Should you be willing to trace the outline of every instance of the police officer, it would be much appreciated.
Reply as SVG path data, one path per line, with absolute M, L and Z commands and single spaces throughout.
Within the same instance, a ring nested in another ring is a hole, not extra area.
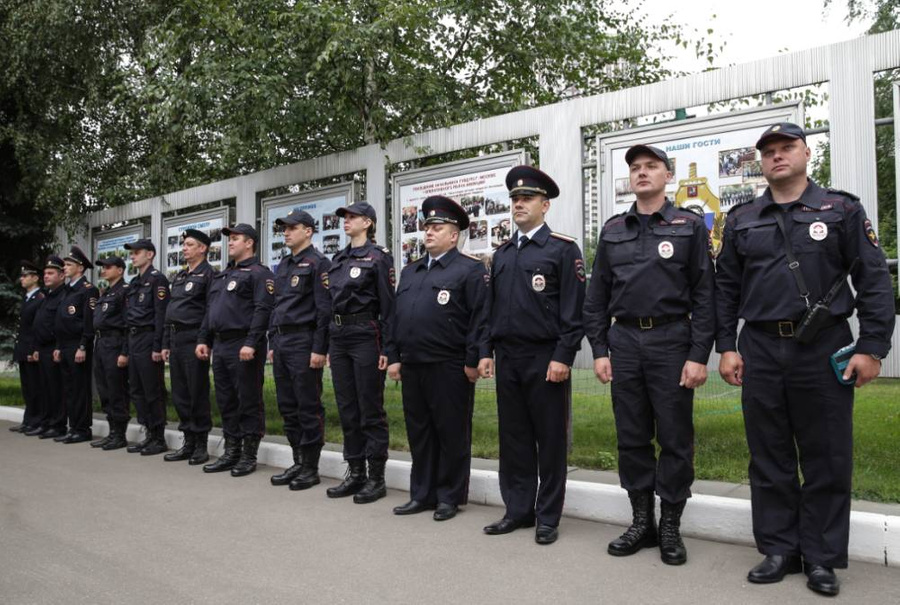
M 165 438 L 166 415 L 165 402 L 164 367 L 161 353 L 166 309 L 170 299 L 169 285 L 164 275 L 152 266 L 157 251 L 152 241 L 145 238 L 124 245 L 129 252 L 132 266 L 139 271 L 129 284 L 126 303 L 126 320 L 128 328 L 127 352 L 128 356 L 127 363 L 131 398 L 135 406 L 138 421 L 146 431 L 145 439 L 139 443 L 128 446 L 127 451 L 147 456 L 160 454 L 168 450 Z
M 292 448 L 294 465 L 271 478 L 272 485 L 289 485 L 292 490 L 308 489 L 320 483 L 318 464 L 324 441 L 324 410 L 321 399 L 323 371 L 328 349 L 328 328 L 331 321 L 331 300 L 328 290 L 328 272 L 332 263 L 312 245 L 312 236 L 315 231 L 315 219 L 301 208 L 293 208 L 286 217 L 275 220 L 284 230 L 285 244 L 292 253 L 278 264 L 275 274 L 275 305 L 270 322 L 270 357 L 272 361 L 279 410 L 284 420 L 284 431 Z
M 668 156 L 659 148 L 637 144 L 626 151 L 630 183 L 637 199 L 629 211 L 610 218 L 601 231 L 583 314 L 586 334 L 593 350 L 595 375 L 605 384 L 612 380 L 611 392 L 617 432 L 620 482 L 630 497 L 634 523 L 607 547 L 610 555 L 625 556 L 659 543 L 662 562 L 673 565 L 684 564 L 687 555 L 680 534 L 680 520 L 693 480 L 693 389 L 703 384 L 707 376 L 706 365 L 715 334 L 714 313 L 714 269 L 709 253 L 709 235 L 702 217 L 688 210 L 677 208 L 665 196 L 665 186 L 672 173 Z M 660 526 L 657 537 L 654 490 L 661 500 Z M 661 451 L 657 462 L 653 441 L 654 435 Z
M 426 256 L 408 265 L 401 274 L 396 301 L 394 347 L 389 353 L 388 376 L 394 380 L 402 380 L 403 407 L 412 458 L 410 481 L 410 501 L 394 509 L 394 514 L 407 515 L 435 508 L 434 520 L 441 521 L 455 517 L 460 505 L 466 504 L 471 456 L 471 426 L 480 347 L 486 320 L 487 272 L 482 261 L 457 251 L 460 231 L 467 229 L 470 221 L 464 209 L 448 197 L 434 196 L 423 201 Z
M 88 441 L 92 438 L 92 386 L 93 314 L 99 295 L 98 289 L 84 277 L 85 270 L 94 267 L 79 247 L 72 246 L 69 255 L 64 258 L 64 271 L 68 281 L 55 317 L 55 332 L 58 344 L 53 357 L 60 365 L 62 381 L 62 400 L 68 418 L 69 428 L 67 435 L 56 437 L 54 441 L 70 444 Z
M 188 228 L 182 235 L 182 253 L 187 266 L 176 274 L 171 286 L 171 300 L 166 310 L 162 357 L 170 366 L 172 400 L 180 420 L 179 427 L 184 437 L 182 448 L 164 455 L 165 461 L 177 461 L 188 460 L 190 465 L 199 465 L 208 461 L 208 434 L 212 427 L 210 403 L 209 361 L 199 359 L 195 353 L 199 329 L 206 311 L 207 299 L 215 271 L 206 259 L 211 240 L 205 232 Z
M 225 441 L 225 454 L 215 462 L 202 468 L 209 473 L 229 470 L 234 477 L 247 475 L 255 471 L 259 444 L 265 432 L 265 413 L 262 393 L 266 355 L 266 332 L 274 302 L 274 275 L 255 256 L 259 238 L 256 230 L 246 223 L 221 230 L 228 238 L 229 263 L 226 269 L 214 276 L 206 312 L 198 336 L 196 354 L 199 359 L 208 361 L 213 340 L 215 352 L 213 363 L 216 401 L 221 414 Z
M 544 220 L 552 199 L 559 195 L 559 188 L 549 175 L 529 166 L 517 166 L 505 177 L 517 229 L 513 238 L 495 251 L 491 271 L 489 301 L 489 336 L 482 346 L 479 370 L 482 377 L 493 377 L 494 363 L 491 354 L 496 354 L 500 460 L 500 489 L 507 511 L 502 519 L 483 528 L 488 535 L 506 534 L 519 528 L 536 526 L 535 540 L 539 545 L 556 542 L 565 493 L 568 417 L 571 389 L 570 369 L 583 337 L 581 312 L 585 291 L 585 271 L 581 252 L 573 239 L 550 231 Z
M 39 287 L 40 279 L 40 270 L 33 262 L 22 260 L 19 283 L 25 292 L 20 307 L 20 317 L 17 337 L 14 346 L 13 361 L 18 362 L 21 388 L 25 407 L 22 423 L 11 427 L 9 431 L 25 433 L 39 427 L 41 418 L 40 386 L 40 370 L 38 362 L 34 358 L 34 320 L 44 296 Z
M 353 495 L 356 503 L 374 502 L 386 495 L 384 472 L 388 453 L 389 431 L 384 408 L 383 392 L 387 357 L 393 335 L 392 324 L 395 297 L 393 259 L 389 250 L 373 243 L 377 212 L 366 201 L 337 209 L 336 214 L 343 219 L 343 228 L 350 241 L 349 245 L 334 256 L 329 274 L 329 287 L 334 315 L 330 329 L 329 355 L 336 400 L 344 437 L 343 452 L 349 468 L 345 480 L 339 485 L 326 490 L 328 497 L 337 498 Z
M 34 351 L 32 355 L 39 365 L 41 385 L 41 413 L 39 426 L 25 433 L 29 436 L 38 436 L 42 439 L 57 438 L 66 435 L 66 411 L 63 405 L 60 364 L 53 358 L 56 345 L 55 318 L 65 291 L 64 262 L 59 256 L 51 255 L 46 259 L 43 271 L 44 292 L 45 296 L 36 313 L 34 321 Z
M 127 446 L 126 435 L 127 426 L 130 419 L 127 356 L 126 297 L 129 290 L 123 279 L 125 264 L 123 258 L 111 256 L 104 259 L 95 260 L 101 276 L 109 284 L 98 300 L 93 319 L 93 327 L 95 332 L 94 359 L 94 376 L 102 408 L 109 424 L 109 432 L 107 436 L 91 443 L 91 447 L 100 448 L 106 451 L 120 449 Z
M 890 275 L 875 233 L 857 197 L 842 191 L 823 188 L 806 178 L 810 153 L 802 128 L 792 123 L 779 123 L 766 129 L 755 146 L 761 151 L 763 174 L 769 186 L 761 197 L 732 208 L 725 223 L 722 250 L 717 260 L 716 297 L 718 324 L 716 347 L 722 354 L 719 371 L 728 383 L 743 387 L 742 402 L 749 449 L 753 523 L 756 544 L 765 559 L 748 573 L 750 583 L 777 583 L 787 574 L 805 571 L 811 591 L 836 596 L 840 585 L 833 569 L 847 567 L 852 465 L 852 429 L 853 385 L 860 388 L 880 374 L 881 360 L 890 350 L 895 318 Z M 855 309 L 859 320 L 859 336 L 843 377 L 853 384 L 842 384 L 830 366 L 829 356 L 854 341 L 846 319 Z M 813 334 L 796 337 L 800 319 L 837 284 L 841 284 Z M 739 318 L 746 320 L 738 340 L 736 336 Z M 849 272 L 856 298 L 846 282 Z M 798 460 L 804 483 L 798 479 Z

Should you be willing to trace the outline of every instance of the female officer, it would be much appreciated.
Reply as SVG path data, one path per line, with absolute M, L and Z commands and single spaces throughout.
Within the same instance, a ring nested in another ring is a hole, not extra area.
M 385 374 L 395 296 L 393 259 L 389 250 L 373 244 L 376 216 L 375 210 L 365 201 L 337 209 L 336 214 L 344 219 L 344 230 L 351 243 L 334 256 L 328 275 L 334 316 L 330 328 L 329 358 L 336 399 L 344 437 L 344 457 L 349 466 L 346 478 L 340 485 L 327 490 L 327 495 L 334 499 L 354 494 L 354 503 L 371 503 L 385 496 L 384 470 L 387 458 L 389 435 L 383 400 Z

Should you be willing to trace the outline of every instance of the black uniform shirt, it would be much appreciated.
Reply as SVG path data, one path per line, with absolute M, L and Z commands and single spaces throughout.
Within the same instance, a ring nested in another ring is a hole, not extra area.
M 216 273 L 207 260 L 203 260 L 194 270 L 184 269 L 177 273 L 171 285 L 171 299 L 166 310 L 165 319 L 165 325 L 176 324 L 199 327 L 206 312 L 208 295 L 213 278 Z M 164 332 L 163 345 L 164 350 L 170 348 L 171 333 L 167 326 Z
M 213 277 L 208 300 L 207 309 L 198 336 L 198 343 L 209 345 L 217 332 L 240 330 L 248 331 L 244 344 L 258 350 L 265 336 L 274 302 L 274 276 L 269 268 L 261 264 L 257 257 L 251 257 L 237 263 L 231 261 L 226 269 Z
M 127 295 L 126 320 L 129 327 L 139 327 L 154 326 L 154 334 L 153 351 L 158 352 L 162 351 L 162 346 L 166 308 L 170 300 L 169 285 L 167 280 L 163 274 L 151 266 L 142 273 L 136 276 L 131 280 Z
M 585 293 L 585 273 L 582 255 L 576 243 L 569 237 L 553 233 L 545 223 L 521 248 L 516 247 L 520 236 L 518 232 L 495 252 L 492 265 L 488 300 L 489 312 L 489 337 L 482 344 L 481 357 L 490 357 L 495 347 L 502 347 L 505 352 L 518 355 L 528 355 L 533 345 L 556 346 L 551 360 L 571 366 L 583 339 L 582 309 Z
M 62 285 L 53 290 L 44 290 L 45 297 L 41 302 L 34 319 L 34 337 L 35 343 L 34 350 L 36 351 L 41 348 L 56 348 L 55 320 L 58 308 L 62 300 L 66 286 Z
M 275 277 L 275 303 L 270 322 L 270 329 L 286 326 L 309 326 L 315 328 L 311 352 L 326 355 L 328 343 L 328 331 L 332 316 L 328 271 L 331 267 L 331 261 L 311 245 L 299 253 L 281 261 L 276 268 Z
M 93 311 L 96 306 L 99 295 L 98 289 L 83 276 L 76 282 L 65 286 L 64 287 L 60 303 L 57 309 L 54 329 L 58 348 L 67 345 L 77 344 L 85 347 L 92 343 L 94 338 L 93 319 Z
M 393 258 L 389 250 L 368 241 L 362 246 L 354 248 L 349 245 L 334 256 L 329 274 L 329 291 L 331 295 L 333 314 L 338 315 L 350 315 L 371 312 L 379 320 L 379 329 L 382 341 L 382 354 L 386 356 L 392 345 L 393 332 L 392 325 L 395 299 Z
M 123 331 L 127 328 L 125 316 L 126 310 L 126 299 L 129 287 L 121 278 L 116 284 L 106 289 L 99 299 L 93 317 L 93 327 L 95 331 L 118 330 Z M 121 355 L 127 355 L 127 339 L 123 338 Z
M 679 208 L 667 200 L 662 208 L 646 218 L 645 228 L 634 204 L 628 212 L 612 217 L 601 230 L 590 283 L 584 309 L 585 330 L 595 358 L 608 356 L 608 331 L 612 317 L 634 319 L 691 314 L 691 348 L 687 359 L 706 365 L 715 337 L 714 293 L 714 267 L 709 255 L 709 235 L 703 218 L 688 210 Z
M 456 248 L 452 248 L 428 267 L 428 255 L 406 266 L 402 271 L 397 293 L 394 327 L 394 349 L 388 353 L 389 362 L 430 363 L 451 360 L 464 360 L 466 366 L 474 368 L 478 365 L 480 344 L 483 339 L 487 318 L 486 300 L 488 289 L 488 272 L 480 260 L 460 253 Z
M 857 295 L 855 300 L 850 287 L 842 287 L 829 308 L 834 317 L 849 317 L 856 307 L 860 326 L 856 352 L 884 356 L 889 352 L 895 318 L 892 285 L 885 258 L 863 208 L 856 197 L 845 192 L 823 188 L 811 181 L 800 198 L 785 214 L 785 223 L 795 255 L 810 293 L 810 305 L 820 299 L 845 272 L 855 258 L 860 259 L 851 276 Z M 806 305 L 788 266 L 783 238 L 774 218 L 774 212 L 785 212 L 774 200 L 768 188 L 759 198 L 735 207 L 728 214 L 724 230 L 722 250 L 717 259 L 716 294 L 718 325 L 716 348 L 718 352 L 735 351 L 738 317 L 749 322 L 799 320 L 806 311 Z
M 27 356 L 32 354 L 35 349 L 35 329 L 34 324 L 37 313 L 45 296 L 41 290 L 37 289 L 30 297 L 27 293 L 23 296 L 20 309 L 20 317 L 17 337 L 15 343 L 13 355 L 13 361 L 19 362 L 23 362 L 27 361 Z

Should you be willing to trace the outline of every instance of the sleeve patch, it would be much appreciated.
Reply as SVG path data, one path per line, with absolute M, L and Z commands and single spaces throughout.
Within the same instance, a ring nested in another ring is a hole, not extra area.
M 395 287 L 396 283 L 396 274 L 395 270 L 392 266 L 389 270 L 389 280 L 391 287 Z
M 274 280 L 270 279 L 266 279 L 265 283 L 266 289 L 266 291 L 270 294 L 274 294 L 275 287 Z
M 90 308 L 93 310 L 96 308 L 97 302 L 97 298 L 91 297 L 88 302 Z
M 323 272 L 322 274 L 321 272 L 321 281 L 322 285 L 326 290 L 330 288 L 329 276 L 327 272 Z
M 164 300 L 167 297 L 168 293 L 168 288 L 166 287 L 159 287 L 157 290 L 157 296 L 160 300 Z
M 586 274 L 583 259 L 577 258 L 579 259 L 575 259 L 575 274 L 579 281 L 585 282 L 586 278 Z
M 879 244 L 878 238 L 870 220 L 866 219 L 864 223 L 864 227 L 866 236 L 868 240 L 873 247 L 878 248 Z

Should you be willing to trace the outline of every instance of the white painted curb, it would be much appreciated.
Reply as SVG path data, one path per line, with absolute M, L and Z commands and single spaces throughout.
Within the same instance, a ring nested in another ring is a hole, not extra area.
M 728 543 L 754 546 L 749 500 L 706 495 L 693 495 L 685 510 L 682 522 L 682 533 L 686 536 Z M 900 516 L 853 511 L 851 515 L 849 554 L 851 560 L 882 564 L 892 567 L 900 567 Z M 567 484 L 564 516 L 623 526 L 630 525 L 631 512 L 626 493 L 619 486 L 570 480 Z M 496 471 L 472 469 L 468 497 L 471 503 L 493 506 L 503 506 Z M 284 469 L 293 464 L 292 451 L 288 445 L 263 441 L 259 446 L 258 463 Z M 411 462 L 389 459 L 384 480 L 389 488 L 408 491 Z M 320 475 L 331 478 L 344 478 L 346 466 L 341 453 L 323 449 L 320 462 Z M 0 406 L 0 420 L 21 422 L 24 409 Z M 208 449 L 212 456 L 220 456 L 224 448 L 224 438 L 210 434 Z M 95 438 L 109 433 L 108 422 L 94 418 L 92 428 Z M 180 431 L 166 430 L 166 441 L 171 448 L 180 447 L 182 440 Z M 127 433 L 130 442 L 142 439 L 141 426 L 130 423 Z

